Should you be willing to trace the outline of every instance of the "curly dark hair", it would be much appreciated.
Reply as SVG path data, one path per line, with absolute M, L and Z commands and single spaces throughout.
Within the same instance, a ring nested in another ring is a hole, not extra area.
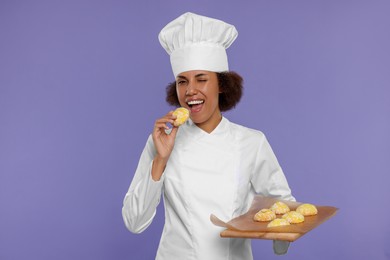
M 227 72 L 216 72 L 219 86 L 221 92 L 219 95 L 219 108 L 221 112 L 227 111 L 233 109 L 239 102 L 242 96 L 243 92 L 243 78 L 237 73 L 233 71 L 229 71 Z M 166 100 L 168 104 L 176 107 L 180 106 L 176 90 L 176 82 L 171 82 L 166 88 Z

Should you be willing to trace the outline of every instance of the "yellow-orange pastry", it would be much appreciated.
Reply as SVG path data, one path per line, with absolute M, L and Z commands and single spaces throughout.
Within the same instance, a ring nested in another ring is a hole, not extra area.
M 174 122 L 174 126 L 179 126 L 183 124 L 188 120 L 189 116 L 189 110 L 183 107 L 178 107 L 173 113 L 174 116 L 176 116 L 176 118 Z
M 284 219 L 285 219 L 290 223 L 294 224 L 304 222 L 304 216 L 302 214 L 295 211 L 291 211 L 287 213 L 286 213 L 281 217 Z
M 275 213 L 272 210 L 268 209 L 262 209 L 256 213 L 254 217 L 255 222 L 256 221 L 260 221 L 261 222 L 274 220 L 276 217 Z
M 290 221 L 289 223 L 288 220 L 281 218 L 277 218 L 273 220 L 269 223 L 268 223 L 267 227 L 274 227 L 283 226 L 290 225 Z
M 305 203 L 306 204 L 301 204 L 301 205 L 297 207 L 296 212 L 298 212 L 302 214 L 304 216 L 309 216 L 316 215 L 318 212 L 317 208 L 313 204 Z
M 270 209 L 276 213 L 274 214 L 284 214 L 290 211 L 290 209 L 287 204 L 283 203 L 285 202 L 278 202 L 274 203 L 271 207 Z

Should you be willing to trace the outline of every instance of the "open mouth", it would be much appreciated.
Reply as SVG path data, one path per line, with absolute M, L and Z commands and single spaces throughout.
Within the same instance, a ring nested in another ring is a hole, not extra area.
M 192 101 L 188 101 L 187 104 L 189 107 L 190 107 L 202 104 L 204 103 L 204 100 L 190 100 Z
M 187 102 L 187 104 L 189 107 L 191 112 L 194 113 L 199 112 L 201 109 L 204 102 L 204 100 L 198 99 L 196 100 L 191 100 Z

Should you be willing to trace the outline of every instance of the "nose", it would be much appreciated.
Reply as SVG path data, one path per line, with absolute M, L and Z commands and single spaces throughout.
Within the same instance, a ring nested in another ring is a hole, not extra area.
M 186 93 L 185 91 L 186 96 L 188 96 L 195 95 L 197 92 L 196 86 L 193 82 L 189 82 L 188 86 L 187 84 Z

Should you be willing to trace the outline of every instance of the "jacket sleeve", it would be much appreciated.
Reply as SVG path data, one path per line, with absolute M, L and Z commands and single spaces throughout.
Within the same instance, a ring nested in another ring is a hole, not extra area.
M 262 135 L 258 152 L 252 178 L 252 184 L 254 188 L 256 193 L 266 196 L 275 197 L 279 198 L 282 200 L 295 201 L 295 198 L 292 196 L 291 191 L 286 178 L 280 165 L 272 149 L 265 136 Z M 276 255 L 283 255 L 287 253 L 289 248 L 290 242 L 286 241 L 274 240 L 273 243 L 273 250 Z
M 257 154 L 251 180 L 252 185 L 256 193 L 266 196 L 279 198 L 282 200 L 295 201 L 295 198 L 292 196 L 291 191 L 286 178 L 280 165 L 272 149 L 265 136 L 262 134 L 260 141 L 259 149 L 257 150 Z
M 159 181 L 154 181 L 151 176 L 151 170 L 153 159 L 156 153 L 151 135 L 148 140 L 140 158 L 135 174 L 128 190 L 123 200 L 122 215 L 126 227 L 133 233 L 140 233 L 146 229 L 151 223 L 156 213 L 156 209 L 160 201 L 162 193 L 164 174 Z

